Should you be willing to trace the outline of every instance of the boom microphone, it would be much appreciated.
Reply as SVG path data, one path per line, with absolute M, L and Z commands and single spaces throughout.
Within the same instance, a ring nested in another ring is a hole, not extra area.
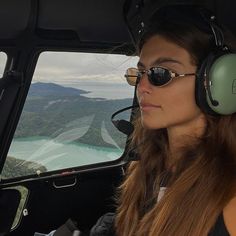
M 129 136 L 133 132 L 134 128 L 133 124 L 130 122 L 126 120 L 120 119 L 122 120 L 114 120 L 114 117 L 119 114 L 125 111 L 131 109 L 140 107 L 138 105 L 134 105 L 132 106 L 126 107 L 112 114 L 111 119 L 112 122 L 117 129 L 123 133 Z M 132 148 L 132 149 L 128 151 L 127 159 L 125 160 L 130 161 L 136 161 L 140 160 L 140 157 L 136 151 L 137 148 Z
M 139 107 L 138 105 L 134 105 L 132 106 L 126 107 L 112 114 L 111 119 L 112 122 L 117 129 L 123 133 L 129 136 L 133 132 L 134 128 L 133 124 L 130 122 L 126 120 L 120 119 L 122 120 L 114 120 L 114 117 L 119 114 L 127 110 Z
M 132 126 L 131 122 L 127 121 L 122 119 L 123 120 L 114 120 L 113 123 L 118 130 L 125 134 L 129 136 L 133 131 L 134 129 L 133 124 Z

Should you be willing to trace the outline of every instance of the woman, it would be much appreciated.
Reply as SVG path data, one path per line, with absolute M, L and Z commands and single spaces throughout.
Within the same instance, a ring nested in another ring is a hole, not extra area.
M 120 188 L 119 206 L 116 215 L 115 223 L 116 235 L 120 236 L 143 235 L 183 236 L 222 235 L 236 235 L 236 170 L 235 166 L 236 156 L 236 114 L 211 116 L 196 104 L 196 80 L 199 80 L 199 69 L 207 55 L 216 49 L 215 37 L 210 26 L 195 7 L 175 7 L 162 8 L 153 18 L 150 25 L 142 37 L 139 46 L 140 52 L 139 56 L 138 69 L 128 69 L 126 75 L 129 83 L 137 85 L 137 95 L 140 111 L 135 120 L 135 128 L 132 139 L 132 147 L 138 147 L 139 161 L 130 164 L 126 179 Z M 155 73 L 161 76 L 154 78 Z
M 144 33 L 139 44 L 139 56 L 138 69 L 131 68 L 127 70 L 126 76 L 130 84 L 137 86 L 137 96 L 140 109 L 137 113 L 134 123 L 134 130 L 131 141 L 131 149 L 135 148 L 141 160 L 132 162 L 128 168 L 126 178 L 120 189 L 118 200 L 118 208 L 115 215 L 110 214 L 101 218 L 91 231 L 89 235 L 146 236 L 202 236 L 206 235 L 215 236 L 236 236 L 236 170 L 235 166 L 236 154 L 236 111 L 228 115 L 218 115 L 207 106 L 201 106 L 206 95 L 200 91 L 205 90 L 206 84 L 203 80 L 203 89 L 199 84 L 203 77 L 203 63 L 207 56 L 218 48 L 223 48 L 222 42 L 218 42 L 215 36 L 215 31 L 205 19 L 200 10 L 194 7 L 175 6 L 163 8 L 154 15 L 149 26 Z M 224 41 L 220 30 L 219 33 L 219 41 Z M 216 102 L 210 97 L 212 104 Z

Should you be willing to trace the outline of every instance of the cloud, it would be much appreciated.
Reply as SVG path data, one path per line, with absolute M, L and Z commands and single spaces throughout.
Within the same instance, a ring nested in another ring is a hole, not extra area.
M 60 84 L 64 86 L 71 86 L 77 88 L 85 88 L 88 90 L 94 90 L 99 88 L 95 87 L 95 81 L 97 86 L 99 86 L 97 82 L 106 83 L 112 85 L 117 84 L 122 84 L 126 85 L 126 80 L 124 77 L 125 70 L 129 67 L 135 67 L 137 63 L 138 59 L 137 57 L 129 57 L 124 55 L 106 54 L 90 53 L 68 52 L 44 52 L 40 54 L 36 67 L 34 75 L 33 82 L 50 82 Z M 7 58 L 6 54 L 0 51 L 0 78 L 1 76 L 1 70 L 3 73 Z
M 124 76 L 125 70 L 129 67 L 135 67 L 137 63 L 138 59 L 137 57 L 130 57 L 122 55 L 101 54 L 89 53 L 62 52 L 61 52 L 45 52 L 40 55 L 36 68 L 34 78 L 35 81 L 55 81 L 67 83 L 70 81 L 83 80 L 99 80 L 105 82 L 124 82 L 125 80 Z

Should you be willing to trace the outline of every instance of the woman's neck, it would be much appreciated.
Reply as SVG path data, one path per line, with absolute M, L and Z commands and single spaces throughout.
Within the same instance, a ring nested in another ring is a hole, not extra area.
M 184 151 L 185 147 L 193 146 L 194 145 L 198 142 L 199 138 L 203 136 L 206 129 L 206 123 L 205 119 L 200 119 L 193 124 L 189 124 L 180 126 L 171 127 L 167 128 L 169 149 L 168 148 L 167 168 L 169 169 L 173 168 L 174 163 L 175 163 L 181 158 Z

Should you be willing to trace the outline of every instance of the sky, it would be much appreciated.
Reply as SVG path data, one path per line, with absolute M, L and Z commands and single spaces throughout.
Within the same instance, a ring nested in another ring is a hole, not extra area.
M 121 83 L 125 82 L 124 74 L 126 69 L 129 67 L 136 67 L 138 59 L 137 57 L 130 57 L 122 55 L 103 54 L 85 53 L 61 52 L 45 52 L 40 55 L 37 68 L 35 72 L 34 79 L 36 81 L 59 81 L 68 84 L 72 83 L 76 81 L 81 80 L 91 81 L 98 80 L 104 82 Z
M 134 57 L 122 55 L 86 53 L 68 52 L 44 52 L 40 54 L 33 78 L 33 82 L 55 83 L 63 86 L 76 88 L 85 90 L 91 92 L 83 96 L 94 97 L 100 97 L 112 99 L 132 97 L 134 88 L 128 85 L 124 76 L 125 72 L 128 67 L 136 67 L 138 61 L 138 57 Z M 0 76 L 4 68 L 7 56 L 0 52 Z M 109 89 L 103 87 L 105 82 Z M 96 82 L 101 82 L 100 84 Z
M 124 76 L 125 70 L 129 67 L 136 67 L 138 59 L 137 57 L 126 56 L 124 55 L 104 54 L 86 53 L 64 52 L 43 52 L 40 56 L 36 68 L 34 76 L 35 81 L 41 80 L 39 81 L 63 80 L 66 82 L 73 80 L 82 79 L 97 79 L 99 78 L 105 82 L 115 81 L 117 82 L 125 80 Z M 1 76 L 5 65 L 6 57 L 5 53 L 0 52 L 0 74 Z

